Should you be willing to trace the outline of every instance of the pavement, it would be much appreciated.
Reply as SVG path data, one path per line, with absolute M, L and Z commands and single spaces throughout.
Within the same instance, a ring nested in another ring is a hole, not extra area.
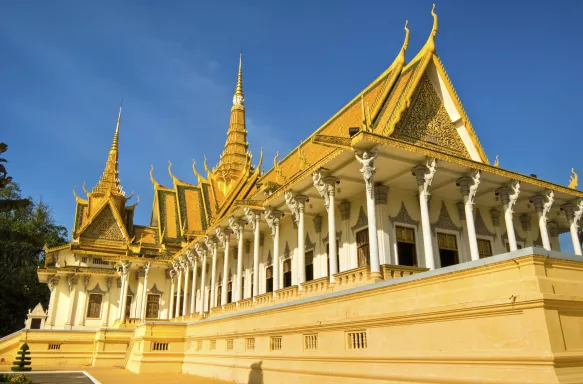
M 85 372 L 97 382 L 103 384 L 126 384 L 136 382 L 143 384 L 181 384 L 185 383 L 194 384 L 225 384 L 230 382 L 179 373 L 159 373 L 135 374 L 122 368 L 101 368 L 83 367 L 68 368 L 65 372 L 62 368 L 53 368 L 47 367 L 39 368 L 39 371 L 26 372 L 25 374 L 33 381 L 33 384 L 89 384 L 96 383 L 83 373 Z M 6 372 L 5 366 L 0 366 L 0 372 Z

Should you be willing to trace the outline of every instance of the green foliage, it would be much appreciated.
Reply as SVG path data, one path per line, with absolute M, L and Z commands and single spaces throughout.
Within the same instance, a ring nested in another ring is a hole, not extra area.
M 32 382 L 23 374 L 0 374 L 0 384 L 6 383 L 9 384 L 29 384 Z
M 25 342 L 21 347 L 17 354 L 16 360 L 13 362 L 13 366 L 11 368 L 12 371 L 30 371 L 33 369 L 30 367 L 31 363 L 30 351 L 28 346 Z
M 50 293 L 46 284 L 39 283 L 37 275 L 37 268 L 44 265 L 44 243 L 51 247 L 66 243 L 67 233 L 66 228 L 55 224 L 50 208 L 42 201 L 37 202 L 27 199 L 32 202 L 25 207 L 10 211 L 0 211 L 0 309 L 0 336 L 9 334 L 22 328 L 28 309 L 33 308 L 39 301 L 46 309 Z M 17 184 L 11 183 L 4 188 L 0 188 L 0 201 L 22 199 L 22 194 Z
M 29 199 L 14 198 L 10 199 L 7 198 L 0 200 L 0 212 L 5 212 L 27 207 L 31 203 Z M 7 163 L 7 160 L 3 158 L 0 158 L 0 189 L 7 187 L 12 181 L 12 177 L 7 175 L 7 171 L 3 163 Z M 7 151 L 8 146 L 4 143 L 0 141 L 0 155 Z

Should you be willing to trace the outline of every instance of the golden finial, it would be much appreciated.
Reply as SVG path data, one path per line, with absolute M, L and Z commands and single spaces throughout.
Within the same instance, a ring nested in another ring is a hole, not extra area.
M 89 197 L 89 192 L 86 190 L 85 185 L 87 183 L 83 182 L 82 187 L 83 190 L 87 197 L 88 195 Z
M 207 160 L 206 155 L 204 155 L 204 159 L 203 164 L 206 172 L 207 172 L 210 176 L 211 172 L 208 167 L 207 164 Z
M 260 150 L 259 163 L 258 161 L 257 169 L 258 169 L 260 173 L 261 171 L 261 169 L 263 157 L 263 151 L 261 146 Z
M 201 180 L 199 179 L 203 178 L 198 172 L 196 169 L 196 162 L 193 158 L 192 160 L 192 168 L 194 173 L 197 178 L 197 180 Z
M 274 163 L 274 168 L 277 168 L 277 160 L 279 156 L 279 155 L 278 151 L 277 151 L 273 161 Z
M 399 61 L 403 64 L 405 63 L 405 53 L 408 47 L 409 41 L 409 36 L 410 32 L 408 28 L 408 21 L 407 19 L 404 28 L 405 32 L 406 30 L 405 37 L 405 38 L 400 52 L 397 59 Z
M 578 185 L 578 176 L 573 167 L 571 170 L 572 175 L 570 177 L 568 188 L 570 188 L 575 189 Z
M 171 178 L 175 178 L 174 177 L 171 170 L 172 164 L 170 160 L 168 160 L 168 171 Z
M 118 150 L 119 132 L 122 112 L 122 106 L 120 105 L 116 127 L 116 128 L 113 141 L 112 144 L 111 150 L 113 151 L 114 149 L 117 153 Z
M 368 105 L 365 106 L 364 97 L 363 93 L 362 95 L 361 93 L 361 101 L 362 119 L 361 130 L 366 132 L 370 130 L 370 126 L 369 113 L 367 113 L 367 109 Z
M 151 181 L 155 186 L 159 186 L 159 184 L 154 178 L 153 174 L 154 168 L 153 164 L 151 164 L 150 173 L 150 177 Z
M 238 74 L 238 78 L 235 93 L 233 99 L 233 105 L 244 105 L 244 99 L 242 81 L 242 52 L 240 55 Z
M 499 159 L 498 155 L 496 155 L 494 164 L 492 165 L 495 167 L 499 167 Z
M 435 5 L 434 3 L 431 12 L 432 15 L 434 20 L 432 29 L 430 35 L 426 44 L 427 49 L 434 53 L 435 50 L 435 44 L 434 39 L 437 33 L 438 29 L 438 17 L 436 13 L 435 12 Z

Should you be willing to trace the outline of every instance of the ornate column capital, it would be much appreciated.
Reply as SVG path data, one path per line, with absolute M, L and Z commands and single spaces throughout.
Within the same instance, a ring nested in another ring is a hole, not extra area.
M 131 262 L 126 260 L 127 261 L 122 261 L 120 262 L 121 266 L 121 270 L 123 275 L 126 276 L 129 274 L 130 268 L 132 263 Z
M 47 281 L 49 288 L 52 291 L 50 292 L 54 291 L 60 280 L 60 276 L 56 275 L 51 276 L 53 277 L 48 278 L 48 281 Z
M 456 180 L 456 185 L 460 187 L 460 191 L 463 196 L 468 198 L 468 203 L 473 206 L 474 200 L 478 187 L 480 183 L 480 170 L 473 170 L 470 174 L 461 177 Z
M 313 184 L 322 198 L 324 199 L 326 210 L 328 210 L 330 205 L 330 194 L 334 195 L 335 191 L 335 185 L 339 183 L 339 178 L 325 174 L 321 169 L 317 169 L 319 170 L 314 171 L 312 175 Z
M 230 236 L 232 233 L 231 229 L 218 227 L 215 232 L 216 232 L 216 236 L 223 247 L 224 248 L 228 247 Z
M 78 282 L 79 276 L 74 274 L 67 276 L 67 281 L 70 293 L 71 292 L 72 292 L 75 288 Z
M 256 227 L 257 226 L 260 219 L 261 211 L 249 208 L 244 208 L 244 214 L 247 219 L 247 222 L 252 225 L 252 230 L 255 231 Z
M 296 223 L 299 221 L 299 214 L 305 210 L 305 202 L 310 200 L 307 196 L 303 195 L 298 195 L 294 196 L 292 190 L 287 190 L 284 194 L 285 200 L 287 205 L 291 212 Z
M 194 247 L 194 249 L 197 254 L 201 259 L 205 257 L 206 255 L 206 250 L 204 245 L 200 243 L 196 243 Z
M 546 190 L 544 196 L 540 194 L 531 197 L 529 201 L 534 205 L 537 212 L 541 214 L 541 218 L 542 218 L 546 221 L 550 210 L 554 201 L 554 192 L 551 190 Z
M 430 196 L 429 189 L 436 171 L 437 166 L 437 162 L 435 158 L 428 157 L 425 164 L 418 165 L 412 169 L 412 173 L 416 178 L 417 184 L 419 187 L 423 187 L 423 191 L 427 199 Z
M 511 186 L 506 186 L 499 188 L 495 191 L 495 194 L 500 197 L 501 200 L 504 205 L 508 205 L 509 209 L 513 212 L 513 208 L 517 200 L 520 193 L 520 182 L 516 180 L 513 180 L 510 185 Z
M 364 178 L 366 186 L 367 191 L 371 199 L 373 196 L 373 178 L 375 171 L 374 162 L 378 154 L 376 151 L 364 151 L 360 153 L 355 150 L 355 156 L 356 160 L 360 163 L 361 167 L 360 171 Z
M 218 240 L 215 236 L 207 236 L 209 235 L 205 236 L 204 241 L 207 248 L 207 249 L 211 251 L 211 257 L 213 257 L 216 255 L 216 251 Z
M 270 207 L 266 207 L 264 216 L 266 221 L 268 225 L 271 230 L 271 236 L 274 237 L 275 235 L 276 229 L 279 225 L 280 219 L 283 215 L 283 212 L 282 212 L 278 210 L 274 210 Z
M 583 212 L 583 199 L 578 199 L 573 202 L 565 203 L 567 204 L 562 205 L 561 210 L 563 210 L 568 220 L 572 220 L 574 224 L 578 227 L 578 223 L 582 216 Z
M 236 217 L 232 216 L 229 219 L 229 225 L 231 229 L 235 235 L 238 240 L 241 235 L 242 235 L 244 228 L 244 226 L 247 222 L 245 220 L 234 218 Z

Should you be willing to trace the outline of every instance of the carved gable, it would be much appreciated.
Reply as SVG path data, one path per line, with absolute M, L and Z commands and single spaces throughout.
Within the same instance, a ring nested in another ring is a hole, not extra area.
M 447 112 L 443 103 L 439 97 L 426 73 L 424 73 L 411 99 L 411 106 L 404 112 L 403 116 L 396 126 L 392 137 L 431 149 L 437 150 L 468 158 L 471 158 L 456 128 L 452 122 Z
M 105 240 L 118 240 L 123 241 L 124 239 L 122 232 L 114 216 L 110 206 L 106 206 L 103 210 L 83 232 L 80 236 Z

